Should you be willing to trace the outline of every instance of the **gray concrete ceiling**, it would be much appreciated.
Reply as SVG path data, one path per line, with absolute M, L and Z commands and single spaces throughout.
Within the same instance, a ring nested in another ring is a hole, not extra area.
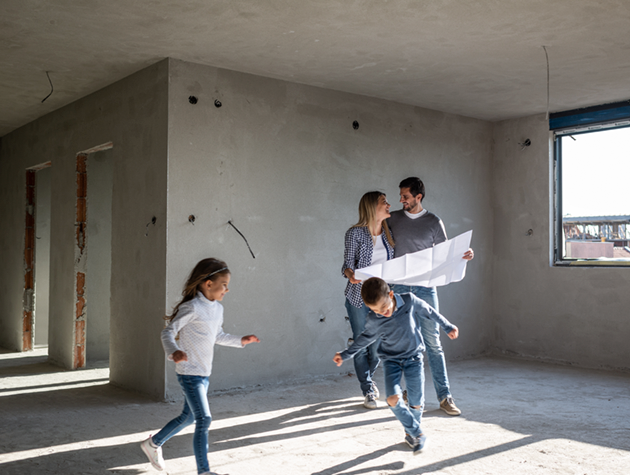
M 492 121 L 544 113 L 547 108 L 547 77 L 544 44 L 548 49 L 550 65 L 550 111 L 555 111 L 630 99 L 630 0 L 179 0 L 0 0 L 0 136 L 166 57 L 170 57 L 310 85 L 371 96 Z M 49 71 L 55 91 L 43 104 L 41 100 L 51 91 L 45 71 Z

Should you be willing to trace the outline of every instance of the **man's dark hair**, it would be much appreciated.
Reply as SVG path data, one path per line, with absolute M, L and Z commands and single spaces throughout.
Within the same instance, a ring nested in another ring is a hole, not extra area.
M 361 290 L 361 295 L 366 305 L 375 305 L 377 304 L 389 295 L 390 290 L 388 284 L 383 280 L 377 277 L 373 277 L 366 280 L 363 284 Z
M 425 187 L 422 181 L 417 177 L 409 177 L 400 182 L 399 188 L 409 188 L 411 195 L 415 198 L 418 194 L 422 194 L 421 202 L 426 195 L 425 192 Z

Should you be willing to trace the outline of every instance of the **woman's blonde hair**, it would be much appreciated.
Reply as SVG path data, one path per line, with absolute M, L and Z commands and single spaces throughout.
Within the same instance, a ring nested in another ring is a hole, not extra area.
M 352 227 L 367 227 L 372 232 L 376 225 L 376 209 L 380 197 L 385 195 L 385 193 L 378 191 L 372 191 L 364 194 L 361 199 L 359 205 L 359 221 Z M 382 227 L 390 246 L 394 247 L 395 244 L 391 233 L 385 220 L 382 220 Z
M 225 262 L 214 258 L 207 258 L 198 262 L 189 276 L 182 292 L 183 299 L 174 307 L 172 315 L 164 317 L 170 322 L 177 314 L 179 309 L 182 304 L 191 300 L 195 297 L 199 288 L 205 281 L 210 280 L 215 281 L 220 275 L 231 274 Z

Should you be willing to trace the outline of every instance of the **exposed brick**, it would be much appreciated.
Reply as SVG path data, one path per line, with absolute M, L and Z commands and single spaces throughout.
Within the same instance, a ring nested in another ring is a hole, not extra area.
M 33 270 L 34 269 L 30 268 L 25 272 L 25 288 L 28 289 L 33 289 L 34 287 L 34 281 Z
M 83 173 L 83 174 L 87 173 L 87 155 L 83 154 L 79 154 L 78 156 L 77 154 L 77 165 L 76 169 L 77 173 Z
M 23 330 L 24 332 L 31 331 L 32 327 L 32 312 L 30 311 L 23 311 Z
M 79 198 L 77 199 L 76 210 L 76 222 L 80 223 L 82 222 L 86 222 L 87 217 L 86 200 L 85 198 Z
M 77 245 L 80 251 L 82 254 L 85 247 L 85 225 L 84 223 L 80 223 L 76 228 L 76 237 Z
M 35 186 L 36 180 L 36 172 L 33 170 L 27 170 L 26 173 L 26 185 L 31 187 Z
M 35 223 L 34 216 L 30 214 L 28 212 L 26 213 L 25 224 L 27 229 L 33 229 L 35 225 Z
M 75 333 L 76 338 L 75 343 L 78 346 L 84 346 L 85 344 L 85 324 L 86 324 L 85 320 L 77 320 L 75 323 L 76 335 Z
M 75 346 L 75 351 L 74 368 L 81 368 L 85 367 L 85 347 L 83 346 Z
M 85 366 L 85 320 L 79 320 L 75 322 L 75 339 L 74 368 L 80 368 Z
M 25 251 L 25 263 L 27 268 L 29 268 L 33 267 L 33 264 L 34 252 L 33 248 L 26 248 Z
M 23 321 L 23 346 L 22 350 L 27 351 L 32 349 L 32 312 L 23 311 L 23 316 L 24 314 Z
M 77 197 L 81 198 L 85 198 L 87 195 L 87 174 L 85 173 L 78 173 L 77 176 Z
M 33 186 L 27 186 L 26 191 L 26 201 L 27 205 L 34 205 L 35 203 L 35 187 Z
M 35 243 L 34 232 L 33 228 L 29 228 L 31 229 L 26 229 L 25 238 L 25 248 L 28 249 L 33 249 Z
M 84 295 L 85 287 L 85 273 L 79 272 L 77 272 L 76 283 L 77 294 L 78 296 L 82 296 Z
M 75 314 L 76 319 L 79 319 L 83 317 L 86 303 L 85 298 L 81 296 L 77 298 L 76 305 L 76 316 Z

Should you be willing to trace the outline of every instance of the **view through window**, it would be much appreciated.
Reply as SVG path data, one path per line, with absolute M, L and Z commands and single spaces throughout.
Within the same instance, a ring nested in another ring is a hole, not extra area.
M 557 217 L 561 219 L 561 224 L 557 222 L 556 262 L 581 261 L 585 263 L 601 263 L 626 265 L 630 263 L 630 126 L 586 131 L 577 129 L 557 133 L 557 145 L 556 150 L 559 170 L 557 188 Z

